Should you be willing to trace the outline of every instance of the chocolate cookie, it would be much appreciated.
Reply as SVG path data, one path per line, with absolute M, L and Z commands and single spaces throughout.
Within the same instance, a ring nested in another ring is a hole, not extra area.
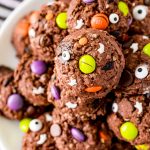
M 36 20 L 35 23 L 32 24 L 29 30 L 29 34 L 32 50 L 33 48 L 33 53 L 34 55 L 38 55 L 41 58 L 46 60 L 53 61 L 55 55 L 54 52 L 59 42 L 68 34 L 67 30 L 67 26 L 66 22 L 67 16 L 66 12 L 68 7 L 68 4 L 60 1 L 56 1 L 43 7 L 42 8 L 39 13 L 40 14 L 36 16 Z
M 126 64 L 125 69 L 123 73 L 119 84 L 118 91 L 125 95 L 143 94 L 147 94 L 149 93 L 150 81 L 149 74 L 150 60 L 149 62 L 150 55 L 149 50 L 150 52 L 150 41 L 149 37 L 140 35 L 135 35 L 131 37 L 131 38 L 128 42 L 124 43 L 123 48 L 125 50 L 123 50 L 126 62 Z
M 146 97 L 143 95 L 138 95 L 134 96 L 117 98 L 113 104 L 112 107 L 113 114 L 109 115 L 107 120 L 109 125 L 110 129 L 112 129 L 115 134 L 119 139 L 124 140 L 129 142 L 133 145 L 140 146 L 138 145 L 148 146 L 150 143 L 150 131 L 149 133 L 150 122 L 149 118 L 150 112 L 150 107 L 149 103 L 150 99 Z M 140 147 L 139 150 L 141 150 Z M 146 149 L 149 149 L 150 147 L 149 148 Z
M 12 34 L 12 43 L 14 46 L 16 50 L 17 56 L 18 57 L 20 58 L 24 53 L 29 52 L 30 48 L 30 44 L 28 34 L 29 27 L 32 22 L 31 18 L 32 16 L 35 12 L 32 12 L 28 14 L 19 20 L 19 21 L 16 25 Z
M 56 80 L 58 80 L 58 87 L 62 88 L 61 95 L 61 99 L 66 99 L 71 97 L 90 98 L 98 99 L 106 96 L 108 92 L 109 92 L 113 89 L 115 89 L 117 85 L 124 67 L 124 59 L 121 48 L 118 44 L 114 39 L 114 38 L 107 34 L 107 32 L 98 30 L 90 29 L 85 30 L 83 29 L 67 36 L 60 44 L 57 49 L 56 52 L 55 64 Z
M 23 138 L 22 146 L 22 150 L 57 150 L 53 136 L 50 133 L 50 128 L 52 125 L 52 117 L 51 113 L 46 113 L 35 119 L 34 119 L 30 122 L 29 127 L 26 128 L 29 128 L 28 134 L 27 132 Z
M 87 120 L 84 121 L 78 118 L 74 117 L 68 113 L 63 114 L 57 109 L 53 112 L 53 116 L 49 115 L 50 114 L 45 114 L 39 118 L 31 121 L 29 125 L 29 129 L 28 133 L 24 136 L 23 143 L 23 150 L 30 149 L 39 149 L 54 150 L 63 150 L 61 149 L 68 150 L 80 150 L 81 148 L 85 150 L 109 150 L 111 145 L 111 141 L 112 135 L 111 131 L 108 131 L 107 128 L 106 124 L 99 121 L 92 122 Z
M 24 55 L 21 59 L 19 64 L 15 71 L 15 82 L 17 85 L 21 94 L 26 98 L 30 101 L 29 102 L 36 106 L 37 105 L 49 105 L 48 101 L 47 100 L 47 93 L 46 95 L 47 90 L 48 82 L 50 79 L 53 72 L 53 64 L 52 64 L 49 62 L 37 57 L 30 54 L 24 54 Z
M 49 102 L 54 104 L 56 108 L 60 109 L 61 111 L 63 110 L 67 111 L 71 113 L 74 113 L 76 117 L 87 118 L 96 119 L 97 116 L 104 116 L 106 114 L 106 110 L 107 104 L 111 100 L 107 98 L 99 99 L 89 98 L 71 97 L 65 98 L 61 98 L 61 92 L 63 89 L 63 87 L 58 87 L 58 83 L 55 81 L 51 82 L 49 82 L 48 91 L 47 89 L 48 100 Z
M 14 82 L 13 73 L 14 72 L 10 73 L 10 71 L 7 75 L 4 73 L 3 77 L 0 78 L 0 110 L 4 116 L 5 116 L 10 119 L 20 120 L 20 119 L 28 117 L 37 117 L 41 114 L 46 111 L 47 108 L 45 107 L 39 107 L 33 106 L 33 105 L 28 103 L 28 99 L 27 101 L 19 92 Z M 49 108 L 51 108 L 50 106 Z
M 72 0 L 70 6 L 68 10 L 68 24 L 69 32 L 72 32 L 78 30 L 82 28 L 91 28 L 103 30 L 107 30 L 110 33 L 117 37 L 127 32 L 132 22 L 132 17 L 129 10 L 127 1 L 126 0 L 122 1 L 117 0 L 113 1 L 99 0 L 75 0 L 77 1 Z
M 1 78 L 6 75 L 10 74 L 14 71 L 8 67 L 4 66 L 0 66 L 0 78 Z
M 131 0 L 132 6 L 131 4 L 131 9 L 133 17 L 133 22 L 131 26 L 131 32 L 140 34 L 150 35 L 150 25 L 149 27 L 150 21 L 150 1 L 148 0 Z

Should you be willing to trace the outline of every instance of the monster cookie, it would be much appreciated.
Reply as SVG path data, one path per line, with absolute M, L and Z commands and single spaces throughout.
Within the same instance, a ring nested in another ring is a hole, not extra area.
M 141 34 L 150 35 L 150 25 L 149 27 L 150 21 L 150 0 L 131 0 L 132 3 L 131 8 L 132 13 L 133 17 L 133 22 L 131 26 L 131 32 Z
M 30 149 L 37 149 L 56 150 L 63 150 L 61 149 L 68 150 L 80 150 L 81 148 L 85 150 L 109 150 L 111 145 L 111 142 L 112 134 L 110 130 L 109 132 L 105 123 L 100 123 L 100 121 L 96 121 L 92 122 L 87 120 L 83 121 L 81 119 L 77 118 L 71 114 L 67 113 L 63 114 L 57 109 L 53 111 L 53 116 L 47 113 L 37 119 L 32 120 L 29 125 L 28 133 L 24 136 L 23 143 L 23 150 Z
M 74 118 L 76 117 L 71 118 L 70 115 L 70 114 L 61 115 L 60 113 L 55 113 L 54 111 L 54 119 L 53 124 L 61 127 L 61 133 L 60 135 L 55 137 L 56 145 L 59 150 L 62 150 L 63 148 L 66 150 L 73 150 L 71 149 L 78 150 L 82 149 L 89 150 L 109 150 L 111 146 L 112 133 L 107 128 L 105 123 L 101 123 L 100 121 L 96 121 L 96 119 L 94 122 L 86 120 L 84 121 L 80 120 L 80 118 Z
M 53 72 L 53 64 L 49 63 L 49 62 L 37 57 L 30 54 L 24 54 L 24 55 L 21 59 L 19 64 L 15 72 L 15 82 L 17 85 L 21 94 L 29 100 L 29 102 L 33 104 L 34 105 L 48 105 L 46 90 L 47 90 L 48 81 L 49 81 Z
M 122 93 L 123 94 L 127 95 L 142 94 L 148 94 L 150 89 L 149 74 L 149 67 L 150 63 L 149 59 L 150 55 L 150 41 L 149 37 L 140 35 L 133 35 L 129 40 L 129 41 L 123 44 L 123 50 L 126 62 L 125 70 L 124 71 L 120 80 L 119 86 L 118 87 L 118 91 Z
M 35 23 L 32 24 L 29 30 L 29 34 L 32 50 L 33 48 L 33 54 L 38 56 L 43 59 L 53 61 L 55 54 L 54 56 L 54 51 L 60 41 L 68 34 L 67 29 L 66 18 L 67 20 L 67 14 L 66 12 L 69 4 L 59 1 L 47 5 L 43 7 L 42 8 L 39 13 L 40 14 L 36 16 L 36 20 Z
M 127 2 L 129 1 L 122 1 L 116 0 L 116 1 L 96 0 L 75 0 L 77 1 L 72 0 L 70 6 L 68 10 L 68 24 L 69 32 L 70 32 L 83 28 L 91 28 L 103 30 L 107 30 L 110 33 L 116 36 L 121 36 L 122 34 L 127 32 L 132 22 L 132 17 L 129 11 L 128 5 Z
M 13 70 L 5 66 L 0 66 L 0 79 L 4 76 L 12 73 L 13 71 Z
M 107 98 L 102 99 L 86 98 L 74 97 L 64 98 L 66 99 L 61 98 L 61 91 L 63 88 L 56 86 L 58 85 L 57 82 L 54 81 L 53 83 L 51 82 L 49 82 L 48 91 L 47 89 L 48 100 L 49 102 L 54 104 L 56 108 L 62 109 L 60 110 L 63 111 L 67 111 L 71 113 L 74 113 L 76 117 L 88 118 L 95 119 L 96 119 L 97 116 L 102 116 L 106 114 L 106 100 L 108 104 L 111 100 Z
M 50 132 L 50 128 L 52 125 L 52 115 L 50 113 L 46 113 L 36 119 L 31 120 L 27 119 L 21 121 L 20 123 L 20 127 L 22 130 L 22 127 L 26 128 L 26 133 L 23 139 L 22 146 L 22 150 L 57 150 L 54 139 Z M 57 131 L 58 133 L 57 129 L 56 127 L 56 133 Z
M 33 19 L 32 19 L 33 14 L 37 13 L 35 12 L 31 12 L 33 13 L 30 13 L 19 20 L 19 21 L 15 27 L 15 28 L 12 35 L 12 42 L 16 50 L 18 58 L 19 57 L 21 57 L 24 53 L 29 52 L 30 48 L 30 44 L 28 34 L 29 27 L 32 22 L 33 24 Z
M 56 77 L 58 81 L 58 87 L 62 87 L 61 96 L 62 99 L 66 99 L 71 97 L 90 98 L 101 98 L 105 96 L 109 92 L 113 89 L 115 89 L 117 85 L 124 67 L 124 58 L 120 47 L 113 37 L 110 36 L 106 33 L 108 32 L 91 29 L 86 30 L 82 29 L 82 30 L 76 32 L 66 37 L 60 44 L 56 50 L 55 67 Z
M 108 116 L 108 122 L 110 129 L 112 129 L 115 134 L 118 138 L 129 142 L 133 145 L 139 146 L 140 145 L 146 145 L 150 144 L 150 138 L 149 140 L 150 134 L 149 129 L 150 125 L 149 114 L 150 116 L 150 111 L 149 98 L 148 98 L 143 95 L 136 95 L 138 96 L 123 97 L 117 98 L 114 102 L 112 106 L 112 109 L 113 113 Z
M 15 84 L 13 80 L 13 71 L 12 73 L 8 72 L 10 73 L 6 75 L 5 72 L 2 78 L 1 76 L 0 80 L 0 110 L 4 116 L 5 116 L 10 119 L 15 119 L 19 120 L 25 117 L 36 117 L 40 115 L 41 113 L 45 112 L 47 108 L 45 107 L 37 107 L 30 104 L 28 102 L 18 91 L 18 89 Z M 50 106 L 49 109 L 51 108 Z

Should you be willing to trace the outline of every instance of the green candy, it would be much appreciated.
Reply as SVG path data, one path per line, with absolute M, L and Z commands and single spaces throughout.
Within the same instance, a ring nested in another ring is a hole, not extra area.
M 148 145 L 144 144 L 140 145 L 136 145 L 135 148 L 138 150 L 149 150 L 150 147 Z
M 129 141 L 130 141 L 134 140 L 137 136 L 138 134 L 138 130 L 135 125 L 131 122 L 127 122 L 123 124 L 122 124 L 120 128 L 120 132 L 123 138 Z
M 94 58 L 92 56 L 88 55 L 84 55 L 80 58 L 79 63 L 79 67 L 81 71 L 82 72 L 86 74 L 89 74 L 93 72 L 96 68 L 96 62 Z
M 150 43 L 148 43 L 148 44 L 144 46 L 143 51 L 146 55 L 150 56 Z
M 122 12 L 124 16 L 127 16 L 129 12 L 129 10 L 128 6 L 125 2 L 121 1 L 119 1 L 118 6 L 119 10 Z
M 67 29 L 67 14 L 68 13 L 64 12 L 59 14 L 58 15 L 56 18 L 56 22 L 58 27 L 62 29 Z
M 20 122 L 19 126 L 22 132 L 26 133 L 27 131 L 28 133 L 29 127 L 29 123 L 30 125 L 31 119 L 29 118 L 24 118 L 26 119 L 22 119 Z

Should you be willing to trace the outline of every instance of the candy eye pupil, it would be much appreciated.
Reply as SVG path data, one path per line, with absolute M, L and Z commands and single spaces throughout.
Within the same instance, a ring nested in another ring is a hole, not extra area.
M 35 122 L 36 125 L 38 125 L 38 122 Z
M 117 18 L 115 16 L 114 21 L 117 21 Z
M 138 10 L 138 13 L 141 14 L 142 14 L 142 10 Z
M 142 72 L 142 68 L 138 68 L 138 72 Z
M 63 57 L 66 57 L 66 55 L 67 54 L 63 53 Z

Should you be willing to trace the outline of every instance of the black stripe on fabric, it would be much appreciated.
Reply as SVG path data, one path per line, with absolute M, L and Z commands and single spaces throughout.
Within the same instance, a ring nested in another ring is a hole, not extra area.
M 13 10 L 15 8 L 7 6 L 0 3 L 0 7 L 2 7 L 9 10 Z
M 0 16 L 0 20 L 5 20 L 7 18 Z

